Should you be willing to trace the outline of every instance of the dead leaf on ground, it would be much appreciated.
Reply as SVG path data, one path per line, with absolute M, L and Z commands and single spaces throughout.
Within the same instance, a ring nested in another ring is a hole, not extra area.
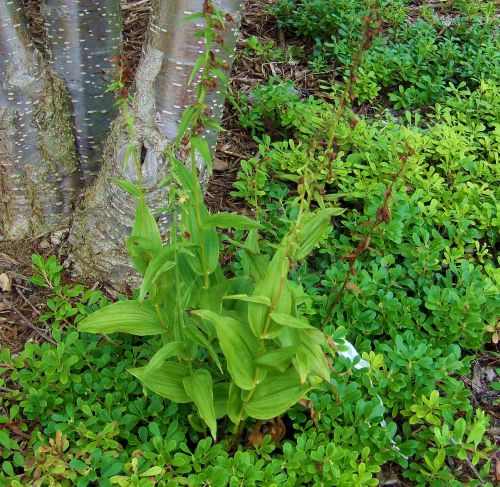
M 1 273 L 0 276 L 0 289 L 4 292 L 10 292 L 12 287 L 12 282 L 10 277 L 5 273 Z

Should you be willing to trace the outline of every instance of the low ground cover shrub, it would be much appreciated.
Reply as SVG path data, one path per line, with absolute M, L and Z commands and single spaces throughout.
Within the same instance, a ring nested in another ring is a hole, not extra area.
M 434 103 L 442 98 L 449 83 L 457 85 L 464 80 L 475 88 L 479 80 L 498 82 L 498 44 L 494 2 L 449 2 L 438 7 L 419 5 L 407 0 L 378 2 L 378 18 L 372 24 L 372 28 L 381 28 L 381 32 L 372 45 L 363 55 L 362 67 L 357 74 L 354 93 L 359 103 L 376 100 L 381 94 L 386 94 L 396 110 L 420 107 Z M 346 76 L 362 37 L 364 20 L 376 3 L 370 0 L 355 2 L 348 0 L 281 0 L 272 6 L 271 11 L 278 19 L 278 25 L 290 34 L 308 42 L 311 46 L 311 57 L 310 66 L 319 71 L 333 69 L 340 78 Z

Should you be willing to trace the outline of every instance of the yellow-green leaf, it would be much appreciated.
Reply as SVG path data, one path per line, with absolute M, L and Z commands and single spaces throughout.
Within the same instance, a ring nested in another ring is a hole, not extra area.
M 289 314 L 276 312 L 272 312 L 271 315 L 271 319 L 280 325 L 287 327 L 303 329 L 313 328 L 306 320 L 301 318 L 295 317 Z
M 237 229 L 244 230 L 259 229 L 263 226 L 258 222 L 243 215 L 238 214 L 222 213 L 219 213 L 212 215 L 203 223 L 206 228 L 213 228 L 220 227 L 218 228 Z
M 161 334 L 167 331 L 161 321 L 155 308 L 148 301 L 140 303 L 134 300 L 120 301 L 112 304 L 93 313 L 79 323 L 78 328 L 80 332 L 99 333 L 111 334 L 119 332 L 142 336 Z
M 260 366 L 270 369 L 275 369 L 283 372 L 287 369 L 295 355 L 297 351 L 297 347 L 293 346 L 288 347 L 283 347 L 279 349 L 268 352 L 262 355 L 257 358 L 256 363 Z
M 236 384 L 242 389 L 249 390 L 254 388 L 255 369 L 255 359 L 259 345 L 259 341 L 251 332 L 246 324 L 229 317 L 219 315 L 207 310 L 198 310 L 193 313 L 211 322 L 215 327 L 221 348 L 226 359 L 229 373 Z
M 256 285 L 254 295 L 267 297 L 272 304 L 277 299 L 279 300 L 285 286 L 284 280 L 287 275 L 289 266 L 288 261 L 283 248 L 279 248 L 271 261 L 263 279 Z M 257 337 L 261 337 L 269 314 L 269 306 L 263 304 L 253 303 L 249 303 L 248 308 L 248 320 L 253 333 Z
M 182 365 L 175 362 L 170 362 L 166 361 L 161 366 L 154 369 L 146 376 L 145 373 L 146 367 L 128 369 L 128 371 L 142 382 L 145 386 L 161 396 L 178 403 L 188 403 L 192 401 L 184 389 L 183 379 L 190 374 L 188 367 Z
M 254 393 L 249 401 L 244 404 L 244 411 L 252 418 L 264 420 L 271 419 L 284 413 L 301 399 L 311 388 L 308 384 L 302 384 L 299 376 L 293 368 L 284 373 L 270 371 L 267 375 L 264 381 L 257 386 Z
M 193 401 L 197 408 L 199 416 L 203 419 L 208 426 L 214 439 L 216 438 L 217 426 L 214 406 L 213 387 L 213 382 L 212 377 L 209 371 L 204 369 L 197 369 L 192 375 L 188 376 L 183 379 L 184 388 L 187 394 Z

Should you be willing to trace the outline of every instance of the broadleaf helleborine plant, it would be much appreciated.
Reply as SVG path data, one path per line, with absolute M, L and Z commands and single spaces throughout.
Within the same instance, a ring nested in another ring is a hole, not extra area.
M 210 167 L 210 149 L 204 137 L 207 129 L 214 129 L 206 102 L 212 91 L 227 83 L 223 61 L 212 49 L 213 43 L 220 43 L 218 32 L 229 27 L 232 19 L 218 10 L 208 0 L 203 3 L 203 11 L 190 17 L 205 20 L 205 28 L 199 34 L 205 40 L 205 52 L 195 65 L 192 80 L 197 78 L 197 102 L 187 109 L 181 119 L 176 144 L 168 153 L 178 189 L 170 192 L 176 195 L 179 214 L 174 216 L 168 244 L 164 245 L 155 218 L 146 204 L 140 183 L 131 193 L 137 197 L 135 224 L 127 243 L 135 268 L 143 277 L 137 299 L 117 302 L 90 315 L 79 324 L 79 331 L 95 333 L 123 332 L 140 336 L 159 335 L 163 344 L 147 365 L 129 370 L 147 388 L 177 403 L 192 403 L 215 439 L 218 419 L 227 416 L 234 424 L 236 434 L 247 417 L 266 420 L 283 414 L 313 388 L 330 378 L 329 361 L 324 353 L 332 347 L 323 333 L 311 325 L 299 311 L 304 290 L 288 278 L 289 270 L 312 251 L 329 230 L 330 217 L 341 212 L 331 208 L 311 212 L 308 183 L 304 179 L 298 187 L 298 217 L 271 258 L 259 249 L 259 223 L 245 216 L 225 213 L 210 215 L 204 204 L 198 178 L 197 162 L 200 158 Z M 238 257 L 244 271 L 236 277 L 221 266 L 218 228 L 232 228 L 247 231 L 245 239 L 238 243 Z

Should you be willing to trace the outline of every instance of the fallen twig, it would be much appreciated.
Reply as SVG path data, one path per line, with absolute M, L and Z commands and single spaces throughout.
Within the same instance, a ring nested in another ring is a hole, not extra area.
M 20 317 L 23 323 L 42 337 L 47 341 L 53 344 L 56 344 L 56 341 L 42 330 L 29 322 L 29 320 L 18 310 L 16 306 L 7 299 L 3 298 L 4 303 L 16 314 Z

